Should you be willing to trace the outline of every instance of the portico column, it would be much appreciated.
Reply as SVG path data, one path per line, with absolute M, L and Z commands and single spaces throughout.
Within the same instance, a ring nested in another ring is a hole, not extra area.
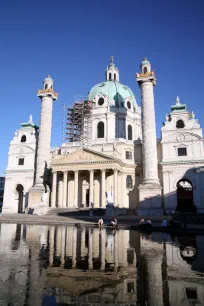
M 56 171 L 54 172 L 53 173 L 52 189 L 51 204 L 51 206 L 52 208 L 56 207 L 56 193 L 57 177 L 57 173 Z
M 114 169 L 114 206 L 118 206 L 117 194 L 118 192 L 118 170 L 116 169 Z
M 121 207 L 126 207 L 126 203 L 125 203 L 127 191 L 126 188 L 126 174 L 127 173 L 123 172 L 121 174 L 121 180 L 123 188 L 123 191 L 121 193 Z
M 74 207 L 77 208 L 78 206 L 78 171 L 74 171 Z
M 67 207 L 67 183 L 68 171 L 64 171 L 63 174 L 63 206 L 64 208 Z
M 105 186 L 106 182 L 105 180 L 106 170 L 104 169 L 102 170 L 101 171 L 101 207 L 104 208 L 105 208 L 105 196 L 106 184 Z
M 89 181 L 89 207 L 91 207 L 91 203 L 93 203 L 93 188 L 94 174 L 94 170 L 90 170 L 89 173 L 90 174 Z

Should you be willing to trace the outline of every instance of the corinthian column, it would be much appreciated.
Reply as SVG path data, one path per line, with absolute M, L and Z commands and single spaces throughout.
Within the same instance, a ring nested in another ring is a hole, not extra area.
M 118 206 L 118 201 L 117 197 L 118 193 L 118 170 L 116 169 L 114 169 L 114 205 L 117 206 Z
M 106 188 L 105 184 L 106 184 L 105 178 L 106 174 L 106 170 L 102 169 L 104 170 L 101 170 L 101 207 L 104 208 L 105 208 L 106 203 L 105 202 L 105 192 Z
M 56 207 L 56 196 L 57 180 L 57 172 L 53 172 L 53 175 L 52 188 L 51 204 L 52 209 L 53 208 Z
M 90 173 L 89 186 L 89 207 L 91 207 L 91 203 L 93 203 L 93 189 L 94 175 L 94 170 L 90 170 L 89 173 Z
M 77 208 L 78 206 L 78 171 L 74 171 L 74 207 Z
M 63 176 L 63 207 L 65 208 L 67 205 L 67 182 L 68 172 L 66 171 L 64 171 Z

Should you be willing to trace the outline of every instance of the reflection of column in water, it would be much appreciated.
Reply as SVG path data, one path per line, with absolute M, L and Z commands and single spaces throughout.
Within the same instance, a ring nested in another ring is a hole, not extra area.
M 47 240 L 48 228 L 45 226 L 41 226 L 40 229 L 40 241 L 41 247 L 43 244 L 45 248 L 47 245 Z
M 54 245 L 54 239 L 55 227 L 53 226 L 51 226 L 49 232 L 49 265 L 52 266 L 53 266 L 53 261 Z
M 76 266 L 76 256 L 77 240 L 77 228 L 75 227 L 73 227 L 72 243 L 72 267 L 75 268 Z
M 114 237 L 114 268 L 117 272 L 118 266 L 118 233 L 116 230 Z
M 61 254 L 61 242 L 62 244 L 61 237 L 61 228 L 59 225 L 57 228 L 56 243 L 56 256 L 60 256 Z
M 105 229 L 101 229 L 100 234 L 101 245 L 100 249 L 101 257 L 101 270 L 104 270 L 105 268 L 105 251 L 106 245 L 105 247 L 106 237 L 106 231 Z
M 99 258 L 99 229 L 93 229 L 93 257 L 95 258 Z
M 71 257 L 72 257 L 72 250 L 73 234 L 73 226 L 67 226 L 66 244 L 66 256 Z
M 88 256 L 88 269 L 91 270 L 93 269 L 93 238 L 92 229 L 89 229 L 89 241 Z
M 64 225 L 61 229 L 61 266 L 64 267 L 65 255 L 65 229 Z
M 162 280 L 162 269 L 161 271 L 162 263 L 162 256 L 158 255 L 158 257 L 154 258 L 156 257 L 150 258 L 149 256 L 147 257 L 145 256 L 147 260 L 148 274 L 148 282 L 149 300 L 149 304 L 152 306 L 163 306 L 163 299 Z
M 119 261 L 120 265 L 125 266 L 127 266 L 128 265 L 127 260 L 127 250 L 129 247 L 129 231 L 127 230 L 122 230 L 118 232 L 119 237 L 118 238 L 119 243 L 118 246 L 118 253 Z
M 82 258 L 86 256 L 86 252 L 85 239 L 85 227 L 83 227 L 81 233 L 81 247 L 80 254 Z

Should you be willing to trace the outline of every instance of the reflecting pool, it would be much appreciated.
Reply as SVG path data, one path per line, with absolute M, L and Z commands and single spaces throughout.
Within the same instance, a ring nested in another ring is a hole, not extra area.
M 172 236 L 162 233 L 142 234 L 138 231 L 102 229 L 88 227 L 62 226 L 47 226 L 12 224 L 0 224 L 0 306 L 22 306 L 91 305 L 143 305 L 147 306 L 204 305 L 204 236 L 187 235 L 179 236 Z

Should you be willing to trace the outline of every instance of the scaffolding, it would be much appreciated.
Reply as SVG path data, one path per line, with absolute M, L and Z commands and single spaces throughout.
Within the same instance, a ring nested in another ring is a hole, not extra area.
M 67 143 L 74 142 L 80 142 L 81 146 L 85 146 L 89 145 L 91 138 L 91 126 L 92 108 L 93 102 L 82 98 L 80 99 L 76 99 L 79 101 L 74 102 L 73 107 L 71 108 L 65 105 L 63 107 L 63 113 L 62 136 L 62 141 Z

